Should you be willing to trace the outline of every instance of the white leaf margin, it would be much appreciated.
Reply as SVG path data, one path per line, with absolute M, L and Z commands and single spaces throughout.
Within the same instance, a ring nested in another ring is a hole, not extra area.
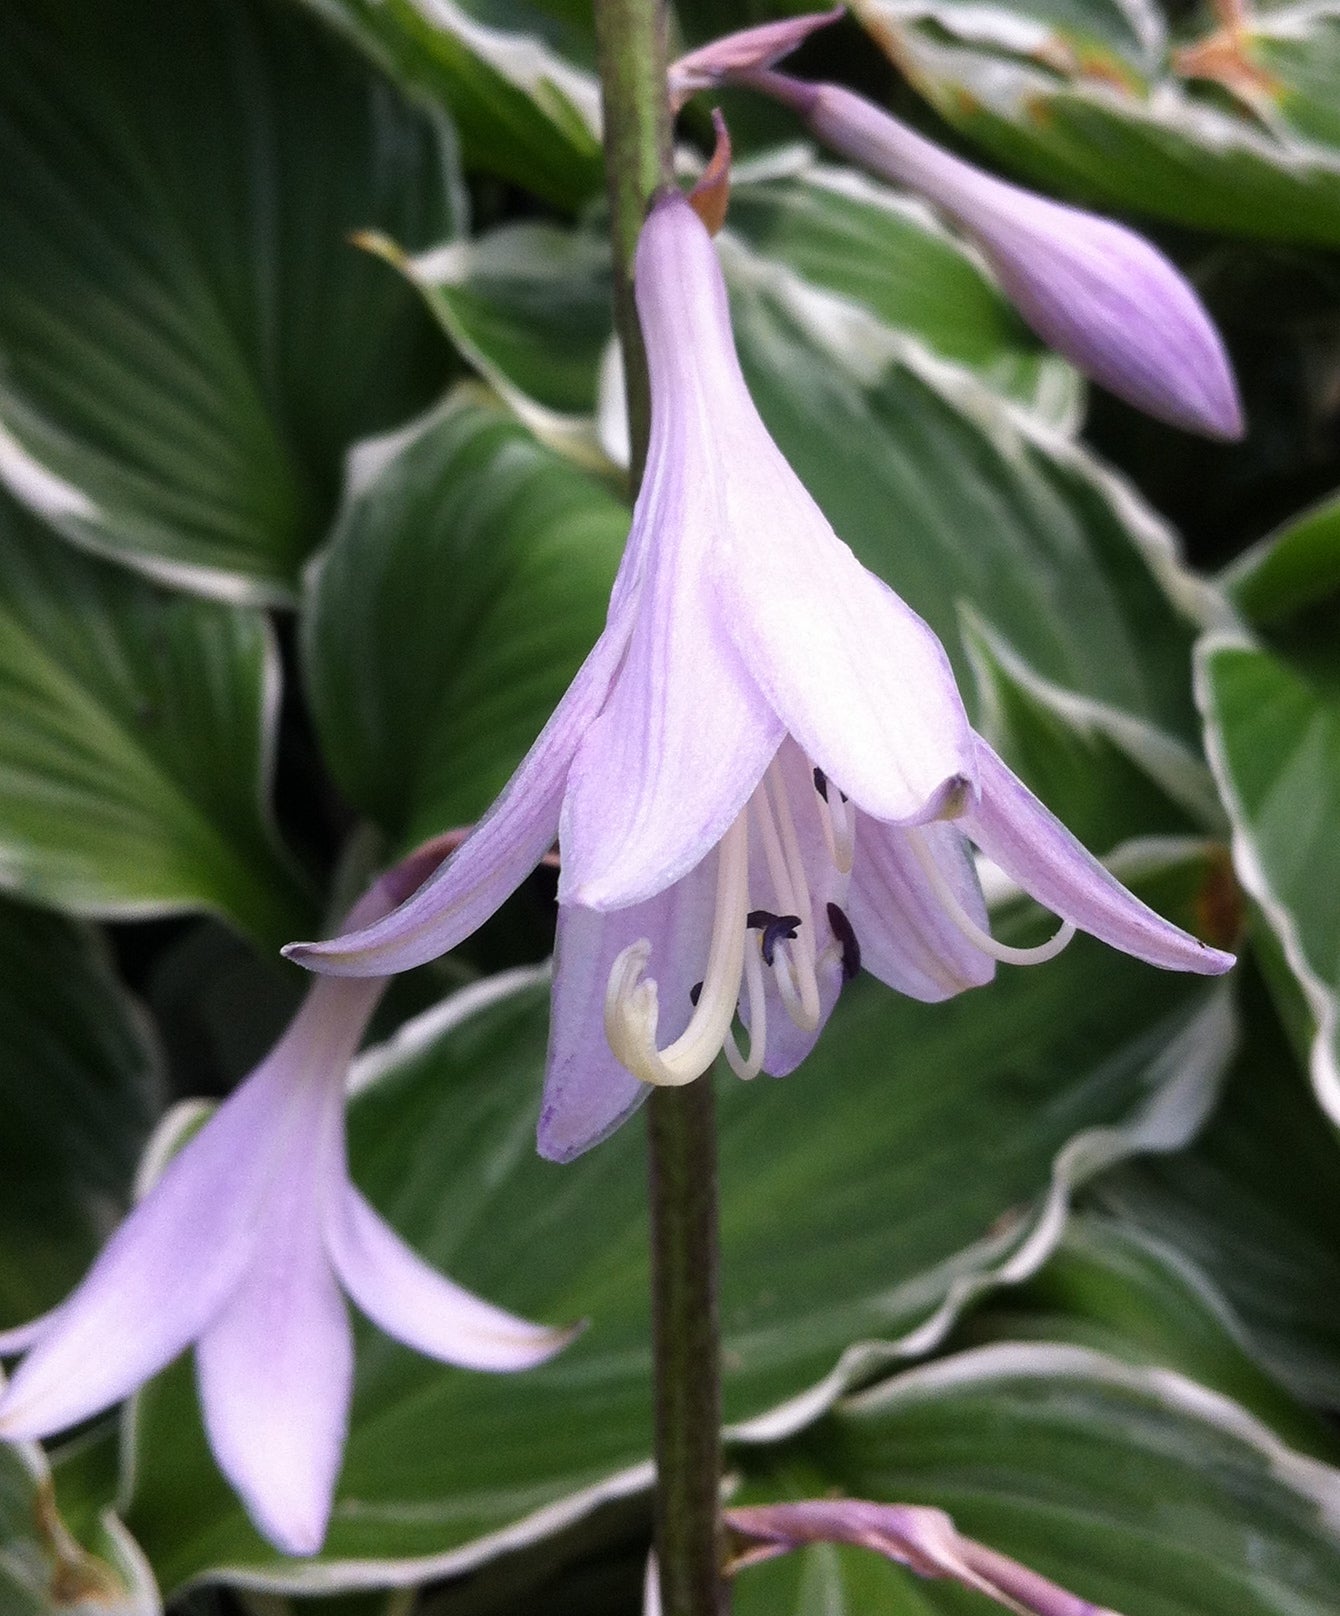
M 1132 1155 L 1179 1150 L 1195 1136 L 1216 1102 L 1237 1043 L 1238 1023 L 1229 986 L 1218 982 L 1206 990 L 1197 1009 L 1173 1013 L 1183 1023 L 1159 1048 L 1145 1075 L 1145 1098 L 1122 1124 L 1085 1129 L 1068 1140 L 1053 1161 L 1049 1183 L 1028 1218 L 958 1253 L 939 1270 L 916 1281 L 928 1314 L 901 1336 L 857 1342 L 844 1351 L 827 1377 L 783 1403 L 726 1429 L 728 1442 L 763 1445 L 791 1435 L 810 1424 L 871 1373 L 927 1353 L 940 1344 L 968 1305 L 998 1287 L 1021 1283 L 1035 1274 L 1061 1240 L 1074 1193 L 1097 1174 Z M 603 1505 L 650 1491 L 655 1471 L 649 1459 L 626 1467 L 554 1501 L 499 1530 L 437 1555 L 292 1563 L 276 1569 L 223 1562 L 183 1586 L 220 1582 L 249 1591 L 314 1595 L 411 1585 L 473 1571 L 510 1552 L 534 1545 L 580 1522 Z M 476 1014 L 551 980 L 550 962 L 474 982 L 405 1024 L 389 1041 L 365 1052 L 352 1067 L 348 1088 L 351 1098 L 370 1090 Z M 123 1417 L 123 1500 L 133 1484 L 134 1399 Z M 150 1149 L 162 1161 L 170 1132 L 187 1126 L 198 1112 L 187 1107 L 171 1114 Z M 909 1308 L 919 1301 L 908 1286 L 897 1300 Z M 1165 851 L 1185 852 L 1187 844 L 1169 842 Z
M 1251 829 L 1251 820 L 1236 790 L 1215 709 L 1208 664 L 1219 651 L 1232 650 L 1262 653 L 1262 647 L 1240 632 L 1208 633 L 1196 645 L 1193 666 L 1193 682 L 1197 705 L 1203 717 L 1207 755 L 1232 824 L 1231 848 L 1235 869 L 1243 887 L 1255 901 L 1279 941 L 1289 967 L 1317 1024 L 1309 1055 L 1309 1074 L 1318 1102 L 1330 1121 L 1340 1127 L 1340 993 L 1320 976 L 1307 956 L 1296 917 L 1275 891 L 1264 866 L 1258 841 Z
M 962 1388 L 1019 1380 L 1078 1380 L 1152 1399 L 1170 1413 L 1207 1425 L 1239 1442 L 1263 1459 L 1273 1478 L 1314 1505 L 1321 1524 L 1340 1538 L 1340 1470 L 1291 1448 L 1263 1422 L 1228 1397 L 1168 1368 L 1134 1365 L 1093 1348 L 1047 1342 L 1003 1342 L 976 1348 L 911 1369 L 876 1387 L 843 1400 L 839 1412 L 851 1418 L 934 1401 L 940 1394 Z

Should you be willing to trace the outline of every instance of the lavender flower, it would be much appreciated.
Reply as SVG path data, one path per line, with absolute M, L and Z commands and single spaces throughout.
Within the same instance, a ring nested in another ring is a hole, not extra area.
M 1235 383 L 1220 337 L 1191 286 L 1169 260 L 1142 237 L 1116 223 L 1000 180 L 943 150 L 876 106 L 840 86 L 806 83 L 769 70 L 774 62 L 835 15 L 820 12 L 726 36 L 680 60 L 669 73 L 673 91 L 681 101 L 696 90 L 725 82 L 743 83 L 773 96 L 796 111 L 816 137 L 858 165 L 923 195 L 977 241 L 1015 305 L 1042 339 L 1111 391 L 1159 419 L 1215 438 L 1238 439 L 1245 431 Z
M 1217 974 L 1233 960 L 1158 918 L 1100 866 L 970 729 L 946 654 L 931 629 L 842 545 L 771 439 L 750 400 L 734 350 L 723 278 L 708 234 L 684 198 L 668 192 L 655 203 L 637 249 L 636 292 L 652 382 L 652 429 L 647 468 L 604 632 L 536 743 L 473 836 L 411 899 L 383 921 L 329 942 L 291 945 L 286 953 L 317 971 L 354 976 L 405 969 L 454 947 L 490 915 L 559 836 L 562 853 L 552 1023 L 539 1141 L 542 1154 L 567 1160 L 605 1136 L 637 1106 L 647 1084 L 684 1084 L 704 1073 L 721 1050 L 740 1076 L 789 1073 L 809 1051 L 846 980 L 862 965 L 901 992 L 934 1002 L 991 979 L 996 960 L 1027 962 L 1051 956 L 1076 926 L 1161 967 Z M 1041 949 L 1012 949 L 992 940 L 967 836 L 1066 925 Z M 738 1010 L 749 1036 L 742 1051 L 731 1026 Z
M 13 1441 L 46 1437 L 121 1400 L 194 1343 L 204 1420 L 213 1453 L 259 1529 L 285 1553 L 313 1554 L 323 1542 L 344 1441 L 354 1371 L 351 1330 L 341 1288 L 384 1330 L 428 1355 L 468 1368 L 499 1371 L 528 1368 L 561 1349 L 572 1333 L 534 1326 L 484 1302 L 429 1267 L 386 1224 L 348 1180 L 344 1138 L 344 1077 L 384 985 L 382 980 L 317 982 L 280 1042 L 179 1153 L 109 1242 L 80 1286 L 50 1314 L 0 1336 L 0 1353 L 28 1352 L 0 1400 L 0 1436 Z M 441 857 L 436 853 L 408 861 L 377 884 L 348 917 L 357 926 L 383 916 Z

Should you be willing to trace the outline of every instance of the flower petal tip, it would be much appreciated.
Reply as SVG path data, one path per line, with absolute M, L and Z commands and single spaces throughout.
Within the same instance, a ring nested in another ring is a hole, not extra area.
M 828 10 L 767 23 L 727 35 L 687 54 L 672 64 L 668 75 L 671 98 L 676 111 L 697 91 L 717 86 L 733 75 L 747 74 L 769 68 L 800 46 L 812 33 L 837 21 L 845 14 L 846 6 L 838 5 Z

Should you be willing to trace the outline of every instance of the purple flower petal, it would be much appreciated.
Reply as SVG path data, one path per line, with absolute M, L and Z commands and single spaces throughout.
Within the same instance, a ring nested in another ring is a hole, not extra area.
M 650 1089 L 620 1064 L 609 1047 L 604 1028 L 605 990 L 616 956 L 644 937 L 652 945 L 647 972 L 658 983 L 658 1041 L 663 1047 L 684 1032 L 692 1012 L 691 990 L 704 974 L 713 922 L 716 858 L 714 852 L 698 867 L 655 898 L 621 910 L 601 912 L 570 904 L 560 904 L 545 1085 L 538 1129 L 538 1152 L 549 1160 L 568 1162 L 607 1137 L 642 1103 Z
M 730 338 L 723 286 L 706 230 L 677 192 L 655 209 L 643 232 L 637 260 L 638 294 L 651 377 L 652 431 L 644 482 L 635 508 L 630 547 L 645 555 L 634 628 L 625 661 L 603 710 L 577 749 L 562 813 L 560 901 L 600 909 L 624 907 L 655 895 L 701 861 L 737 817 L 782 739 L 783 727 L 732 643 L 714 587 L 713 554 L 729 543 L 728 487 L 735 468 L 724 463 L 719 443 L 728 406 L 727 379 L 742 391 Z M 685 215 L 704 244 L 713 277 L 700 285 L 680 273 L 681 219 Z M 717 341 L 703 345 L 699 304 L 714 304 L 710 333 Z
M 797 48 L 810 34 L 838 20 L 845 13 L 845 7 L 839 6 L 828 11 L 787 18 L 736 32 L 718 39 L 680 58 L 670 66 L 669 77 L 672 98 L 678 107 L 695 91 L 716 86 L 725 76 L 771 66 Z
M 39 1438 L 68 1427 L 116 1403 L 179 1355 L 227 1300 L 251 1260 L 259 1229 L 258 1193 L 274 1153 L 267 1145 L 278 1092 L 271 1066 L 238 1091 L 168 1165 L 158 1183 L 119 1227 L 79 1287 L 53 1312 L 0 1399 L 0 1435 L 7 1439 Z M 13 1334 L 36 1332 L 35 1324 Z
M 325 1248 L 322 1220 L 343 1189 L 343 1091 L 325 1072 L 309 1072 L 305 1080 L 291 1081 L 286 1112 L 276 1122 L 289 1136 L 283 1172 L 268 1185 L 263 1220 L 245 1275 L 197 1342 L 197 1374 L 206 1429 L 214 1456 L 260 1529 L 288 1554 L 312 1554 L 322 1545 L 342 1453 L 353 1375 L 353 1345 L 346 1307 Z M 344 985 L 318 984 L 329 993 L 348 993 Z
M 913 821 L 933 816 L 973 765 L 967 720 L 945 652 L 929 627 L 843 545 L 768 435 L 745 386 L 733 345 L 724 282 L 709 235 L 683 198 L 670 193 L 656 205 L 644 229 L 637 260 L 639 308 L 648 350 L 654 406 L 662 416 L 698 422 L 701 438 L 684 449 L 680 475 L 696 487 L 710 483 L 715 494 L 710 527 L 692 539 L 674 534 L 716 583 L 712 619 L 702 618 L 702 637 L 730 634 L 751 677 L 802 749 L 861 806 L 889 821 Z
M 798 1026 L 787 1010 L 774 969 L 763 972 L 767 1022 L 763 1071 L 777 1078 L 793 1073 L 812 1049 L 835 1006 L 846 977 L 843 948 L 832 930 L 828 909 L 830 902 L 846 912 L 851 876 L 838 870 L 819 815 L 823 802 L 816 786 L 813 767 L 794 741 L 787 739 L 779 751 L 776 770 L 785 791 L 808 889 L 812 938 L 797 937 L 798 944 L 812 949 L 816 958 L 816 978 L 819 991 L 819 1017 L 813 1029 Z M 775 888 L 761 838 L 751 825 L 750 864 L 750 900 L 783 912 L 790 902 Z M 748 995 L 741 999 L 741 1021 L 750 1028 Z
M 1220 336 L 1190 284 L 1167 258 L 1143 238 L 1113 222 L 999 180 L 948 153 L 860 97 L 833 85 L 795 86 L 795 95 L 785 94 L 792 81 L 776 76 L 780 95 L 798 105 L 816 135 L 848 158 L 931 199 L 977 239 L 1019 310 L 1044 340 L 1113 392 L 1159 419 L 1214 437 L 1237 439 L 1244 429 L 1235 382 Z
M 206 1429 L 214 1456 L 260 1530 L 287 1554 L 305 1555 L 317 1552 L 323 1542 L 342 1455 L 353 1377 L 353 1342 L 345 1304 L 322 1244 L 319 1221 L 292 1197 L 288 1222 L 274 1225 L 242 1285 L 197 1343 L 197 1373 Z
M 1119 883 L 1001 761 L 980 736 L 977 741 L 981 800 L 961 821 L 964 830 L 999 867 L 1041 905 L 1114 947 L 1162 968 L 1214 975 L 1228 970 L 1235 962 L 1234 956 L 1209 946 L 1160 917 Z
M 489 1371 L 511 1371 L 530 1368 L 550 1358 L 573 1338 L 573 1329 L 537 1326 L 490 1304 L 461 1287 L 429 1265 L 401 1239 L 350 1184 L 329 1210 L 326 1227 L 327 1250 L 338 1276 L 355 1304 L 388 1334 L 427 1355 L 461 1367 Z
M 614 615 L 545 727 L 495 803 L 467 840 L 414 894 L 384 919 L 324 942 L 289 944 L 283 954 L 309 969 L 337 976 L 380 976 L 402 971 L 449 951 L 486 921 L 551 848 L 559 828 L 560 806 L 573 753 L 601 709 L 626 648 L 632 613 L 629 609 Z
M 996 962 L 972 943 L 950 917 L 913 852 L 907 831 L 858 816 L 849 917 L 860 943 L 863 967 L 897 991 L 924 1002 L 939 1002 L 992 979 Z M 917 831 L 966 915 L 985 930 L 990 924 L 970 851 L 954 824 L 939 822 Z

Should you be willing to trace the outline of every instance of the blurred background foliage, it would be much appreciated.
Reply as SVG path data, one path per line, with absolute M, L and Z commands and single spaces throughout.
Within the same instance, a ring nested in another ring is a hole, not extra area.
M 975 253 L 924 208 L 806 148 L 779 108 L 724 95 L 738 166 L 723 253 L 744 369 L 771 430 L 844 538 L 944 637 L 980 723 L 1049 803 L 1162 911 L 1244 956 L 1224 984 L 1168 978 L 1082 939 L 1054 963 L 934 1008 L 858 983 L 811 1061 L 785 1084 L 721 1082 L 726 1396 L 733 1484 L 750 1501 L 839 1491 L 950 1508 L 962 1528 L 1128 1616 L 1325 1616 L 1340 1580 L 1340 519 L 1340 4 L 1332 0 L 865 0 L 796 55 L 796 72 L 851 84 L 976 161 L 1136 224 L 1185 268 L 1227 337 L 1251 425 L 1244 444 L 1210 445 L 1138 417 L 1038 346 Z M 131 1198 L 138 1159 L 184 1126 L 176 1101 L 224 1094 L 275 1037 L 303 988 L 276 948 L 325 924 L 379 862 L 485 809 L 598 633 L 628 518 L 618 462 L 592 20 L 584 0 L 7 0 L 0 73 L 0 993 L 0 1325 L 21 1322 L 65 1293 Z M 641 1142 L 636 1125 L 566 1169 L 534 1158 L 554 880 L 542 871 L 465 948 L 395 984 L 356 1077 L 350 1124 L 354 1175 L 401 1231 L 456 1278 L 534 1317 L 592 1321 L 577 1346 L 538 1373 L 500 1380 L 442 1368 L 364 1330 L 353 1426 L 328 1546 L 313 1561 L 284 1562 L 258 1538 L 212 1466 L 183 1363 L 125 1411 L 52 1447 L 0 1453 L 0 1612 L 204 1616 L 633 1616 L 647 1542 L 650 1421 Z M 844 1551 L 813 1549 L 739 1579 L 741 1616 L 981 1616 L 982 1600 Z M 682 1 L 677 44 L 802 9 L 788 0 Z M 701 163 L 708 107 L 680 119 L 684 175 Z M 1025 940 L 1044 922 L 1007 900 L 994 925 Z

